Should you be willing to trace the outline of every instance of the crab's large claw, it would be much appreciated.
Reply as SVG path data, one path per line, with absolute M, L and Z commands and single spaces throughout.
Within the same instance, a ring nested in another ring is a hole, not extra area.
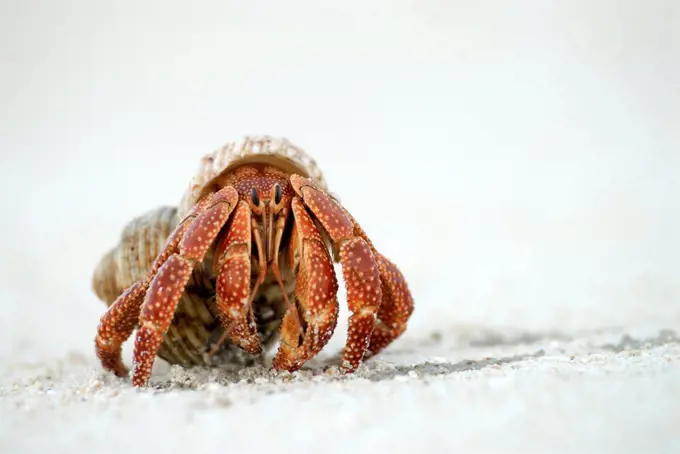
M 251 227 L 251 210 L 246 202 L 241 201 L 233 216 L 226 234 L 220 242 L 217 249 L 217 263 L 216 306 L 227 337 L 236 345 L 251 354 L 258 354 L 262 352 L 262 348 L 254 318 L 250 295 L 251 271 L 251 240 L 252 236 Z
M 295 293 L 295 304 L 290 307 L 283 320 L 281 329 L 282 341 L 278 352 L 273 362 L 273 368 L 281 370 L 297 370 L 309 359 L 318 353 L 330 339 L 336 326 L 339 309 L 337 298 L 338 285 L 331 258 L 318 230 L 303 205 L 300 199 L 294 198 L 292 202 L 292 209 L 295 227 L 291 241 L 291 250 L 300 256 Z
M 290 180 L 295 191 L 309 209 L 319 221 L 339 252 L 347 292 L 348 306 L 351 313 L 341 368 L 346 372 L 354 372 L 365 357 L 377 353 L 395 339 L 405 330 L 406 324 L 413 311 L 413 299 L 403 276 L 396 266 L 390 262 L 375 249 L 366 234 L 348 212 L 308 178 L 304 178 L 298 175 L 291 175 Z

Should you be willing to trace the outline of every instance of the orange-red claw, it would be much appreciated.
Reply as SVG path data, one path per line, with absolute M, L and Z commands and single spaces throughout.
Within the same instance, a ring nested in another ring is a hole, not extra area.
M 379 252 L 376 256 L 382 284 L 382 303 L 378 312 L 378 319 L 370 340 L 365 359 L 377 354 L 405 331 L 408 320 L 414 311 L 414 305 L 412 296 L 405 279 L 398 267 L 381 254 Z
M 219 245 L 217 257 L 218 262 L 216 290 L 217 298 L 217 308 L 223 327 L 228 334 L 228 338 L 235 344 L 251 354 L 258 354 L 262 353 L 262 347 L 258 334 L 251 305 L 249 300 L 251 276 L 251 210 L 246 202 L 241 201 L 238 206 L 231 221 L 226 235 Z
M 336 326 L 339 309 L 337 298 L 338 285 L 330 256 L 315 225 L 305 209 L 300 199 L 296 197 L 292 202 L 292 209 L 295 225 L 295 230 L 290 248 L 298 251 L 300 259 L 295 292 L 296 304 L 287 311 L 281 326 L 281 344 L 273 362 L 273 369 L 293 371 L 299 369 L 306 361 L 321 351 L 332 335 Z M 298 322 L 301 317 L 303 326 Z
M 377 313 L 383 300 L 380 273 L 372 245 L 361 229 L 343 208 L 310 180 L 293 174 L 290 179 L 296 193 L 302 197 L 305 203 L 314 214 L 335 244 L 339 247 L 340 259 L 345 279 L 349 309 L 352 313 L 349 320 L 348 335 L 341 365 L 343 372 L 353 372 L 360 364 L 367 350 L 376 323 Z
M 146 293 L 139 320 L 140 327 L 135 337 L 133 377 L 132 381 L 134 386 L 144 386 L 148 381 L 155 358 L 163 338 L 174 316 L 176 308 L 196 262 L 201 261 L 238 202 L 238 194 L 234 188 L 226 187 L 211 196 L 207 202 L 200 205 L 200 212 L 186 229 L 179 242 L 179 252 L 170 256 L 155 274 Z

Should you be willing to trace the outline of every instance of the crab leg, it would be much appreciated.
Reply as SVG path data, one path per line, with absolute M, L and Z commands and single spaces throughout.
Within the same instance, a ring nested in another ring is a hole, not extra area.
M 229 186 L 212 195 L 204 208 L 183 234 L 178 246 L 178 252 L 171 255 L 154 276 L 145 297 L 139 320 L 140 327 L 136 334 L 134 350 L 134 369 L 132 381 L 134 386 L 142 386 L 146 384 L 151 374 L 151 370 L 155 357 L 172 320 L 178 303 L 188 280 L 196 263 L 202 260 L 237 204 L 238 194 L 233 187 Z
M 227 336 L 235 344 L 251 354 L 258 354 L 262 352 L 262 347 L 258 335 L 251 304 L 250 291 L 251 275 L 251 210 L 246 202 L 241 201 L 238 206 L 225 236 L 218 246 L 217 277 L 216 289 L 217 297 L 217 309 Z M 261 271 L 256 286 L 263 280 L 266 263 L 262 264 L 264 251 L 260 249 L 260 261 Z
M 378 310 L 382 300 L 382 292 L 378 266 L 369 243 L 361 237 L 356 237 L 354 233 L 354 223 L 344 212 L 342 208 L 310 180 L 296 175 L 291 175 L 290 179 L 294 189 L 321 224 L 339 251 L 347 293 L 348 308 L 352 314 L 349 319 L 346 344 L 340 368 L 345 372 L 353 372 L 360 364 L 368 347 L 370 338 L 373 331 Z
M 397 266 L 375 249 L 366 233 L 352 216 L 344 207 L 340 207 L 354 225 L 354 234 L 364 239 L 370 247 L 377 261 L 380 274 L 382 293 L 383 298 L 378 314 L 374 330 L 371 336 L 368 349 L 364 357 L 366 359 L 377 354 L 405 331 L 408 320 L 412 314 L 414 309 L 413 299 L 405 278 Z
M 104 369 L 112 372 L 119 377 L 127 376 L 128 370 L 122 360 L 122 345 L 130 336 L 137 322 L 144 295 L 148 286 L 148 278 L 137 282 L 123 292 L 101 318 L 95 340 L 95 351 Z
M 366 359 L 377 354 L 405 331 L 408 320 L 412 314 L 414 309 L 413 299 L 404 277 L 399 269 L 382 254 L 376 253 L 376 258 L 380 272 L 383 299 L 378 314 L 376 322 L 365 357 Z
M 381 285 L 377 265 L 369 247 L 363 239 L 358 238 L 340 240 L 340 256 L 346 287 L 349 311 L 353 314 L 349 317 L 349 323 L 346 344 L 341 365 L 341 369 L 346 372 L 352 372 L 356 370 L 361 362 L 367 349 L 370 337 L 373 331 L 376 318 L 376 313 L 379 308 L 382 297 Z
M 404 331 L 406 321 L 413 309 L 412 299 L 403 277 L 397 268 L 377 252 L 366 235 L 350 214 L 310 180 L 296 175 L 291 175 L 290 180 L 295 190 L 318 219 L 339 251 L 340 259 L 346 284 L 349 309 L 352 313 L 349 320 L 348 335 L 341 365 L 343 372 L 354 372 L 368 352 L 370 356 L 383 348 Z M 379 328 L 374 337 L 373 335 L 376 324 Z
M 145 277 L 132 285 L 121 294 L 101 318 L 95 340 L 95 351 L 104 369 L 114 372 L 117 376 L 122 377 L 127 375 L 128 371 L 122 360 L 122 345 L 131 335 L 137 323 L 144 298 L 152 279 L 170 256 L 177 252 L 179 243 L 186 231 L 204 207 L 207 200 L 197 204 L 194 208 L 178 225 L 168 238 L 163 248 Z
M 339 309 L 337 298 L 338 285 L 331 258 L 319 232 L 300 199 L 296 196 L 292 201 L 292 209 L 295 225 L 290 249 L 300 255 L 295 292 L 296 304 L 289 308 L 282 322 L 281 331 L 282 341 L 276 356 L 273 361 L 273 368 L 281 370 L 297 370 L 310 358 L 318 353 L 325 345 L 332 335 L 336 326 Z

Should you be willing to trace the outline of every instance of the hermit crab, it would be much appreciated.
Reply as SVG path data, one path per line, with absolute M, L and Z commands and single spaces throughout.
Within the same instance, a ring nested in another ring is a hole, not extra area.
M 213 355 L 236 355 L 238 350 L 259 356 L 280 339 L 279 349 L 272 361 L 273 369 L 293 371 L 320 352 L 334 333 L 339 313 L 338 282 L 332 262 L 341 263 L 350 315 L 340 369 L 347 373 L 354 372 L 363 360 L 376 354 L 402 334 L 413 311 L 413 299 L 405 279 L 397 266 L 376 250 L 365 231 L 330 192 L 315 161 L 286 139 L 259 135 L 231 143 L 203 157 L 197 172 L 177 207 L 161 207 L 139 216 L 125 227 L 120 242 L 101 259 L 93 275 L 93 290 L 109 307 L 100 320 L 95 340 L 96 353 L 104 368 L 122 377 L 129 373 L 122 360 L 122 344 L 137 330 L 134 344 L 132 382 L 135 387 L 147 385 L 156 355 L 172 364 L 209 365 Z

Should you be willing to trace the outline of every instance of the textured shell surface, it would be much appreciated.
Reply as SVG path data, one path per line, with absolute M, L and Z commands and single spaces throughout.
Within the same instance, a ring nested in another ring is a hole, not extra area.
M 267 136 L 247 136 L 238 141 L 230 142 L 201 158 L 198 169 L 181 198 L 178 207 L 159 207 L 142 214 L 129 222 L 124 228 L 118 244 L 102 258 L 95 270 L 92 285 L 97 296 L 109 306 L 128 288 L 147 273 L 171 232 L 201 197 L 221 188 L 220 178 L 239 166 L 254 163 L 268 163 L 290 173 L 296 173 L 310 178 L 323 189 L 328 189 L 323 176 L 315 161 L 303 150 L 286 139 Z M 216 364 L 242 364 L 255 360 L 228 342 L 223 344 L 217 355 L 209 359 L 205 353 L 223 332 L 215 306 L 215 278 L 209 270 L 211 258 L 195 268 L 179 303 L 173 320 L 159 352 L 160 357 L 172 364 L 180 364 L 186 367 Z M 278 330 L 285 310 L 284 297 L 270 275 L 256 293 L 253 303 L 258 329 L 265 349 L 270 348 L 278 338 Z M 290 270 L 282 268 L 287 292 L 291 298 L 295 286 Z

